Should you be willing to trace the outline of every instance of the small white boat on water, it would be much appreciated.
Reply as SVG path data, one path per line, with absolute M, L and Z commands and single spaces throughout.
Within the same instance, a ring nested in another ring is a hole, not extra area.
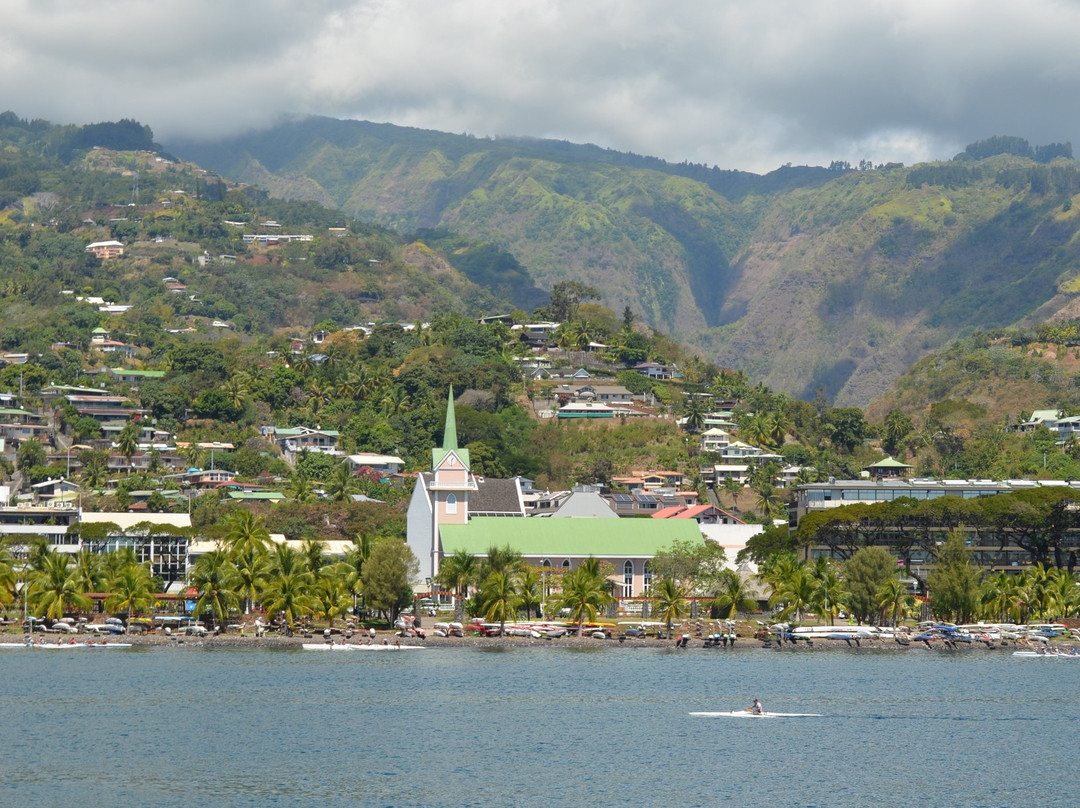
M 767 711 L 761 713 L 757 713 L 746 710 L 739 710 L 735 711 L 707 712 L 690 712 L 689 715 L 697 717 L 716 718 L 747 718 L 754 719 L 821 717 L 823 716 L 820 714 L 788 713 L 771 712 Z

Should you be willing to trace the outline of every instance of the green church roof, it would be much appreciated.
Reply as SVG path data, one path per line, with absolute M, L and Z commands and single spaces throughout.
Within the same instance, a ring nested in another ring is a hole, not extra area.
M 448 395 L 448 400 L 444 430 L 443 444 L 441 448 L 432 448 L 432 468 L 436 468 L 450 451 L 454 452 L 466 468 L 470 467 L 469 453 L 467 449 L 460 449 L 457 444 L 456 419 L 454 404 L 453 389 L 451 385 Z
M 696 520 L 622 519 L 565 518 L 559 519 L 532 517 L 518 518 L 474 517 L 465 525 L 440 525 L 443 554 L 448 555 L 464 550 L 472 555 L 485 555 L 491 547 L 508 547 L 524 556 L 575 557 L 651 557 L 676 541 L 701 542 L 703 538 Z

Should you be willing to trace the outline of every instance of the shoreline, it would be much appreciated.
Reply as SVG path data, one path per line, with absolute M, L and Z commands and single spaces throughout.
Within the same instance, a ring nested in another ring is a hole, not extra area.
M 1035 646 L 1017 642 L 990 646 L 980 643 L 961 644 L 952 648 L 938 643 L 928 649 L 923 643 L 901 645 L 892 640 L 864 639 L 858 646 L 850 645 L 843 640 L 815 639 L 812 647 L 804 643 L 767 646 L 752 638 L 742 638 L 732 647 L 706 647 L 701 638 L 692 638 L 685 648 L 679 648 L 674 640 L 651 638 L 604 639 L 565 637 L 555 639 L 519 637 L 485 637 L 477 636 L 455 637 L 399 638 L 389 631 L 376 635 L 375 645 L 417 646 L 438 649 L 466 648 L 471 649 L 554 648 L 590 650 L 612 648 L 666 649 L 673 652 L 703 652 L 715 655 L 752 652 L 787 653 L 811 653 L 821 650 L 934 653 L 1011 653 L 1018 650 L 1033 650 Z M 153 634 L 115 635 L 105 638 L 86 635 L 34 635 L 35 643 L 70 645 L 73 638 L 79 646 L 92 638 L 98 645 L 103 639 L 108 643 L 128 643 L 134 648 L 179 649 L 277 649 L 300 650 L 303 644 L 325 644 L 321 633 L 288 637 L 275 635 L 256 637 L 250 634 L 225 634 L 203 637 Z M 9 641 L 26 637 L 21 633 L 0 635 Z M 355 646 L 368 643 L 349 641 L 347 645 Z M 1051 648 L 1068 644 L 1050 643 Z M 341 637 L 335 637 L 336 644 L 341 644 Z

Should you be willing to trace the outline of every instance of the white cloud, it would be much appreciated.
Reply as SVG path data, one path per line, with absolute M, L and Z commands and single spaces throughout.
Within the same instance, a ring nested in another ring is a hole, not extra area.
M 1080 91 L 1080 6 L 1053 0 L 923 0 L 812 2 L 801 0 L 649 3 L 626 0 L 443 0 L 439 3 L 360 0 L 321 3 L 104 0 L 90 4 L 7 2 L 0 34 L 1 105 L 25 117 L 44 117 L 57 122 L 85 122 L 134 117 L 152 126 L 161 140 L 177 136 L 217 136 L 272 122 L 287 113 L 317 113 L 476 134 L 556 137 L 664 157 L 763 172 L 785 163 L 826 163 L 833 159 L 911 162 L 950 157 L 969 142 L 997 134 L 1017 134 L 1039 144 L 1073 139 L 1080 113 L 1069 101 Z

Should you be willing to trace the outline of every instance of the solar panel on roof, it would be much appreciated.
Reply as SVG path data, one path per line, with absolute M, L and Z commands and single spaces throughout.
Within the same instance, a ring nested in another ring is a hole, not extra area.
M 624 503 L 633 501 L 633 497 L 628 494 L 614 494 L 613 497 L 615 502 Z
M 656 497 L 649 495 L 638 495 L 638 502 L 642 504 L 656 504 L 657 502 Z

